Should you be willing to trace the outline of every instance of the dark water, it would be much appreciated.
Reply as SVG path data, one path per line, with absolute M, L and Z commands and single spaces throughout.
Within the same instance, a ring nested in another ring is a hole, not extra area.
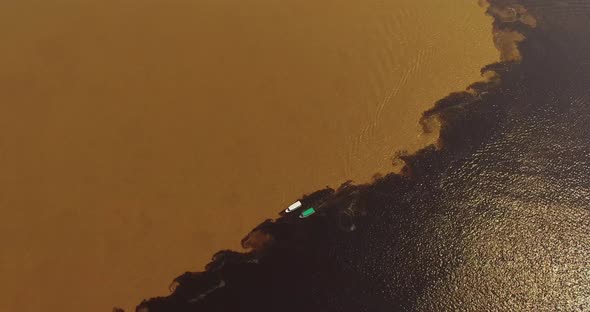
M 257 248 L 249 253 L 219 252 L 205 272 L 180 275 L 171 296 L 147 300 L 137 308 L 141 311 L 590 311 L 590 126 L 590 1 L 522 1 L 491 1 L 490 13 L 496 18 L 494 27 L 499 32 L 517 31 L 527 38 L 518 45 L 523 62 L 493 64 L 482 70 L 497 73 L 494 80 L 473 85 L 469 92 L 453 94 L 437 103 L 435 108 L 425 113 L 425 120 L 436 118 L 442 122 L 440 149 L 432 147 L 402 158 L 407 163 L 403 174 L 386 176 L 368 185 L 346 187 L 329 196 L 317 215 L 304 220 L 290 215 L 260 225 L 243 243 Z

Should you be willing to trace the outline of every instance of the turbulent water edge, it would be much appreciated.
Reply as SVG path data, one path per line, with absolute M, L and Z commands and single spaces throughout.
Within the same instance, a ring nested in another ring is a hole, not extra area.
M 546 0 L 490 0 L 487 12 L 494 18 L 494 40 L 502 55 L 502 62 L 481 69 L 489 81 L 472 84 L 466 91 L 449 95 L 424 114 L 422 122 L 426 129 L 434 119 L 441 125 L 439 142 L 412 155 L 399 156 L 405 164 L 402 174 L 390 174 L 365 185 L 346 184 L 337 190 L 327 190 L 320 194 L 322 204 L 316 215 L 304 220 L 290 214 L 262 223 L 241 241 L 251 252 L 219 251 L 204 272 L 183 274 L 173 282 L 171 295 L 146 300 L 137 307 L 139 312 L 226 311 L 584 311 L 590 311 L 590 116 L 590 2 L 577 0 L 562 1 Z

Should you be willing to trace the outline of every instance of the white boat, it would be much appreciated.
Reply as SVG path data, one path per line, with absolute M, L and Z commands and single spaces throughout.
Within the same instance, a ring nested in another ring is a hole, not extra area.
M 297 201 L 289 206 L 285 211 L 285 213 L 289 213 L 298 209 L 302 206 L 302 205 L 301 201 Z

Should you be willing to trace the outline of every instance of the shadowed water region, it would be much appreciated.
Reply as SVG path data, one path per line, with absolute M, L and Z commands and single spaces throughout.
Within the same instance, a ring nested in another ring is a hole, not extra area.
M 318 212 L 303 220 L 294 212 L 262 223 L 241 242 L 252 251 L 245 253 L 219 251 L 203 272 L 182 274 L 173 282 L 171 295 L 145 300 L 136 311 L 453 311 L 590 311 L 590 88 L 590 5 L 587 1 L 495 0 L 490 2 L 487 13 L 494 17 L 495 41 L 503 56 L 504 61 L 482 68 L 491 80 L 473 84 L 467 91 L 454 93 L 436 103 L 434 108 L 424 113 L 423 123 L 427 129 L 431 120 L 438 120 L 442 126 L 438 144 L 409 155 L 399 155 L 405 166 L 400 174 L 390 174 L 363 185 L 345 184 L 337 190 L 328 189 L 302 199 L 304 205 L 313 205 Z

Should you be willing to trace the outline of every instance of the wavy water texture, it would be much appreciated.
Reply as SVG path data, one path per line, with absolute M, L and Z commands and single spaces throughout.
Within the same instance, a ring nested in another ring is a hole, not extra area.
M 325 190 L 313 195 L 320 204 L 316 215 L 306 219 L 290 214 L 260 224 L 243 242 L 250 252 L 219 251 L 203 273 L 184 273 L 176 279 L 170 296 L 148 299 L 137 307 L 140 312 L 183 311 L 589 311 L 590 306 L 590 129 L 586 126 L 590 121 L 590 72 L 588 67 L 590 56 L 590 6 L 585 1 L 489 0 L 487 11 L 494 19 L 495 42 L 502 54 L 502 61 L 482 68 L 490 80 L 472 84 L 467 91 L 451 94 L 424 113 L 423 124 L 427 131 L 433 121 L 440 124 L 439 143 L 412 154 L 402 154 L 397 158 L 404 163 L 402 173 L 377 177 L 373 183 L 360 185 L 346 184 L 336 190 Z

